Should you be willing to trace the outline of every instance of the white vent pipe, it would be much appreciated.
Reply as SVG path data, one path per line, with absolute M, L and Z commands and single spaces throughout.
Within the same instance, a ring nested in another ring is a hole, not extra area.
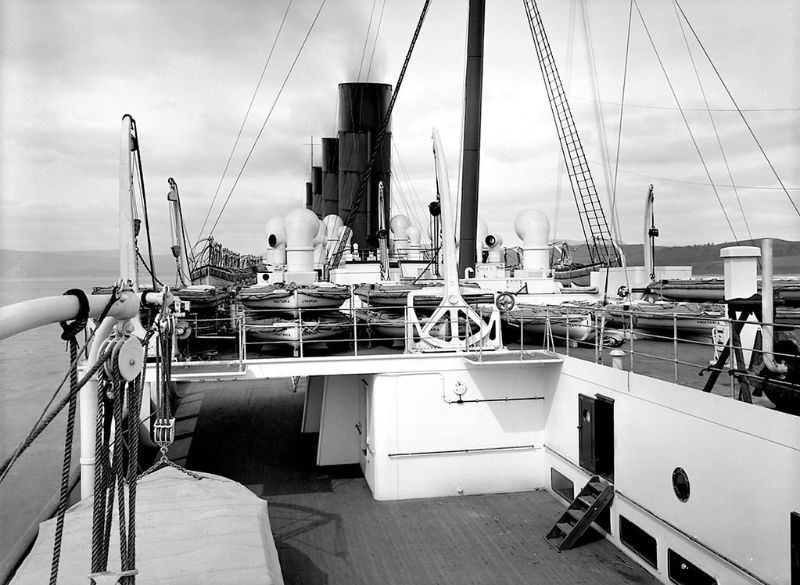
M 265 256 L 265 263 L 275 266 L 283 266 L 286 262 L 286 235 L 284 229 L 284 217 L 277 216 L 270 219 L 266 224 L 265 228 L 267 240 L 267 252 Z
M 528 209 L 521 212 L 515 219 L 515 231 L 517 235 L 523 242 L 523 264 L 525 270 L 549 270 L 549 249 L 548 245 L 549 231 L 549 220 L 545 214 L 535 209 Z
M 302 272 L 314 270 L 313 256 L 314 252 L 314 240 L 319 230 L 320 221 L 314 212 L 305 208 L 297 208 L 290 212 L 284 220 L 284 226 L 286 241 L 286 264 L 288 272 Z

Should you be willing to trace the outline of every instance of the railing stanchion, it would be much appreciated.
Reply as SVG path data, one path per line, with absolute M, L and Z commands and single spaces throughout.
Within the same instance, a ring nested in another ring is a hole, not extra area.
M 678 342 L 677 319 L 677 314 L 673 313 L 673 351 L 674 373 L 674 381 L 676 384 L 679 382 L 678 371 Z
M 354 294 L 355 287 L 352 284 L 350 287 L 350 304 L 351 316 L 353 324 L 353 340 L 354 356 L 358 356 L 357 316 L 355 305 Z
M 634 355 L 635 351 L 634 344 L 635 335 L 634 330 L 634 320 L 633 311 L 631 311 L 629 317 L 630 315 L 629 325 L 630 323 L 630 372 L 633 373 L 634 371 Z
M 298 326 L 299 334 L 298 332 L 299 348 L 299 357 L 302 358 L 304 357 L 303 340 L 303 331 L 302 312 L 302 308 L 298 305 Z

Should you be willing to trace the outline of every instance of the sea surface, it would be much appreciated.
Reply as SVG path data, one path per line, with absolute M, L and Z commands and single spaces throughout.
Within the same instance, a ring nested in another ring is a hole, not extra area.
M 25 332 L 0 342 L 0 459 L 4 461 L 27 435 L 58 386 L 69 365 L 69 356 L 66 343 L 60 339 L 61 327 L 55 324 Z M 58 490 L 63 456 L 66 416 L 65 412 L 57 417 L 33 445 L 24 453 L 0 487 L 0 563 L 4 560 L 19 537 L 31 523 L 42 508 Z M 59 295 L 71 288 L 80 288 L 90 293 L 92 286 L 111 284 L 114 278 L 107 276 L 62 278 L 41 277 L 18 279 L 0 277 L 0 307 L 34 298 Z M 73 464 L 78 462 L 78 432 L 76 428 L 73 444 Z M 68 387 L 68 380 L 58 396 L 62 396 Z

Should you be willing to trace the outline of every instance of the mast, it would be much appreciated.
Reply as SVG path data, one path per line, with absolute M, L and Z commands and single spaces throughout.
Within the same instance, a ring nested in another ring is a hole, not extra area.
M 465 118 L 463 143 L 460 228 L 460 236 L 458 274 L 463 276 L 465 270 L 475 266 L 480 150 L 482 84 L 484 37 L 485 0 L 469 0 L 468 38 L 465 89 Z

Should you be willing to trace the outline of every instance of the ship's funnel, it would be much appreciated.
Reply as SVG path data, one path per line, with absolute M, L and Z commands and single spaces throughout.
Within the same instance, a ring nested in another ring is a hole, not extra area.
M 502 246 L 503 242 L 502 236 L 498 235 L 489 234 L 485 236 L 484 241 L 488 249 L 488 256 L 487 261 L 490 263 L 500 263 L 504 262 L 504 250 Z
M 521 212 L 515 219 L 515 231 L 517 235 L 523 242 L 523 263 L 525 271 L 547 271 L 549 267 L 549 249 L 548 245 L 549 231 L 549 220 L 545 214 L 535 209 L 528 209 Z
M 393 216 L 390 222 L 390 227 L 393 237 L 394 253 L 402 257 L 405 257 L 408 247 L 408 229 L 411 225 L 411 221 L 407 216 L 400 214 Z
M 346 218 L 354 206 L 358 185 L 367 167 L 371 152 L 377 144 L 377 139 L 383 120 L 387 113 L 392 94 L 391 85 L 376 83 L 344 83 L 339 85 L 338 171 L 338 214 Z M 364 198 L 356 209 L 352 227 L 352 241 L 365 249 L 371 248 L 368 243 L 377 233 L 380 213 L 387 218 L 390 207 L 390 177 L 391 127 L 387 126 L 383 143 L 376 156 Z M 378 184 L 382 181 L 384 185 L 384 207 L 379 213 Z
M 319 230 L 320 221 L 312 211 L 304 208 L 299 208 L 292 211 L 287 215 L 284 221 L 284 226 L 286 241 L 286 260 L 287 272 L 301 273 L 314 272 L 313 254 L 314 250 L 314 240 Z
M 486 221 L 478 217 L 476 231 L 476 263 L 480 264 L 484 263 L 483 257 L 484 245 L 485 240 L 488 234 L 488 227 Z
M 339 162 L 338 149 L 338 138 L 333 138 L 327 137 L 322 139 L 322 190 L 320 211 L 321 217 L 338 213 L 339 204 L 338 185 L 338 170 Z
M 284 217 L 274 217 L 267 221 L 265 228 L 267 240 L 267 251 L 264 259 L 266 264 L 270 264 L 274 266 L 283 266 L 286 262 L 286 237 L 284 229 Z

